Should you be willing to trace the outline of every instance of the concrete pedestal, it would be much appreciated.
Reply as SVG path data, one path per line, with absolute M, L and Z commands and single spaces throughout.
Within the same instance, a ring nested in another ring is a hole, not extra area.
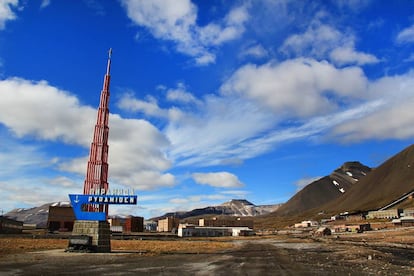
M 111 252 L 110 235 L 110 224 L 106 221 L 95 221 L 79 220 L 75 220 L 73 228 L 72 235 L 81 236 L 87 236 L 91 237 L 91 250 L 95 252 L 104 253 Z

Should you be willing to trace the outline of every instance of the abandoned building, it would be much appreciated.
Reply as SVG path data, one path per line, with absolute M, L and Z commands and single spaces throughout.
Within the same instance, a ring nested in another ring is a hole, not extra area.
M 47 223 L 47 229 L 52 232 L 55 231 L 59 231 L 63 232 L 68 231 L 72 231 L 75 219 L 75 216 L 72 207 L 68 206 L 49 206 L 48 218 Z
M 223 226 L 230 227 L 247 227 L 253 229 L 253 220 L 249 219 L 243 219 L 239 217 L 229 218 L 223 219 L 219 219 L 215 217 L 208 219 L 203 218 L 199 219 L 198 224 L 198 226 L 203 227 L 225 227 Z
M 170 232 L 174 230 L 178 229 L 179 224 L 180 220 L 178 218 L 172 217 L 166 217 L 168 218 L 158 220 L 158 224 L 157 231 L 160 232 Z
M 236 227 L 238 226 L 230 227 L 209 227 L 199 226 L 187 224 L 180 224 L 178 230 L 178 237 L 211 237 L 234 236 L 249 236 L 254 235 L 254 231 L 247 227 Z
M 22 233 L 23 226 L 23 222 L 8 218 L 4 216 L 0 216 L 0 233 L 3 234 L 17 234 Z

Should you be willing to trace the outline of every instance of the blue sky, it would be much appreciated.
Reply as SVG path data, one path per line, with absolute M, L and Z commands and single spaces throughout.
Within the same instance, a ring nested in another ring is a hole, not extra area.
M 111 80 L 109 154 L 109 188 L 134 188 L 140 203 L 133 207 L 113 207 L 109 212 L 139 215 L 149 218 L 170 211 L 185 210 L 219 204 L 235 198 L 244 198 L 256 204 L 272 204 L 285 202 L 304 185 L 331 172 L 347 161 L 359 161 L 371 167 L 377 166 L 409 145 L 414 137 L 414 1 L 368 1 L 360 0 L 312 1 L 266 0 L 251 1 L 127 0 L 113 1 L 1 0 L 0 5 L 0 173 L 1 210 L 5 212 L 18 207 L 27 208 L 54 201 L 67 201 L 68 193 L 81 193 L 109 48 L 113 48 Z

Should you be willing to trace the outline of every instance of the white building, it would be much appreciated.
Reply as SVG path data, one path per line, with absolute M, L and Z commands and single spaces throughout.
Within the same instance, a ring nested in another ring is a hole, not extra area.
M 180 224 L 178 230 L 178 237 L 209 237 L 232 236 L 243 236 L 254 235 L 253 230 L 247 227 L 202 227 L 193 225 L 185 224 Z
M 300 222 L 302 223 L 297 223 L 293 226 L 296 228 L 302 228 L 313 227 L 317 227 L 319 225 L 317 221 L 314 221 L 309 220 L 305 221 Z

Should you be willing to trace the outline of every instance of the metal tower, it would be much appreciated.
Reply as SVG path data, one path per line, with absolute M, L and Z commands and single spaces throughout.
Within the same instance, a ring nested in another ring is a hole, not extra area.
M 109 98 L 110 94 L 109 90 L 110 80 L 110 71 L 112 50 L 110 48 L 107 65 L 107 70 L 104 79 L 103 88 L 101 92 L 99 108 L 98 107 L 97 121 L 95 126 L 93 140 L 91 144 L 90 153 L 84 185 L 84 194 L 106 194 L 108 190 L 108 139 L 109 129 L 108 125 L 109 117 Z M 108 205 L 104 205 L 88 205 L 85 211 L 94 212 L 105 212 L 108 216 Z

